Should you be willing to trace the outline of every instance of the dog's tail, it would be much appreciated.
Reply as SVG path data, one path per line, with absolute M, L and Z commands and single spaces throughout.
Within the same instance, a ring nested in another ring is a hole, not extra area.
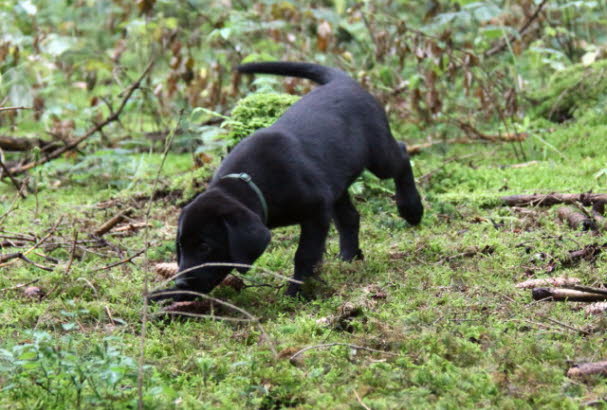
M 297 77 L 309 79 L 317 83 L 322 85 L 341 78 L 349 78 L 347 74 L 340 70 L 310 63 L 296 62 L 261 62 L 257 63 L 249 63 L 238 66 L 237 70 L 242 73 L 249 73 L 272 74 L 276 75 Z

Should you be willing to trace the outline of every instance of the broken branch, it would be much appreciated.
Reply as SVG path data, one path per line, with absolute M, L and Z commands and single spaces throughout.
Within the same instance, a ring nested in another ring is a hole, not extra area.
M 557 204 L 573 204 L 579 202 L 585 205 L 593 204 L 599 201 L 607 201 L 607 194 L 594 194 L 590 193 L 572 194 L 566 194 L 552 193 L 550 194 L 541 194 L 517 195 L 502 197 L 501 199 L 507 206 L 551 206 Z
M 0 107 L 0 112 L 7 111 L 11 111 L 28 109 L 32 109 L 32 107 L 18 106 L 14 106 L 16 107 Z
M 603 301 L 607 300 L 607 294 L 603 294 L 593 293 L 571 289 L 551 288 L 534 288 L 532 291 L 532 298 L 535 300 L 560 301 L 573 301 L 588 302 Z
M 95 236 L 100 237 L 111 230 L 111 229 L 124 220 L 133 213 L 133 208 L 128 208 L 130 209 L 125 210 L 114 216 L 107 221 L 94 231 L 93 234 Z
M 74 149 L 82 142 L 97 132 L 101 131 L 107 125 L 118 120 L 126 104 L 136 89 L 140 88 L 142 82 L 149 73 L 153 65 L 154 61 L 151 61 L 138 79 L 134 83 L 129 86 L 125 92 L 118 110 L 111 114 L 102 122 L 97 124 L 91 128 L 82 136 L 60 148 L 50 153 L 45 157 L 17 167 L 10 169 L 10 172 L 14 175 L 19 175 L 37 166 L 45 163 L 57 158 L 66 152 Z
M 567 222 L 570 228 L 575 229 L 581 229 L 585 231 L 590 230 L 596 230 L 597 227 L 595 221 L 573 208 L 568 206 L 558 208 L 557 213 L 558 218 L 563 222 Z
M 567 373 L 567 377 L 580 377 L 597 374 L 603 375 L 607 375 L 607 361 L 600 361 L 602 362 L 586 363 L 575 366 L 569 369 Z

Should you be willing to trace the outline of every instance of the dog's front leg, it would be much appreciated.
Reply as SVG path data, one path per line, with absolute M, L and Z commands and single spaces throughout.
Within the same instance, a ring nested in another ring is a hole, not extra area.
M 320 265 L 325 248 L 325 244 L 330 224 L 330 216 L 328 211 L 314 218 L 308 220 L 300 224 L 301 230 L 298 248 L 295 255 L 295 268 L 294 279 L 298 280 L 303 282 L 314 275 L 315 271 Z M 301 290 L 301 285 L 291 282 L 288 287 L 286 295 L 293 296 L 298 295 Z

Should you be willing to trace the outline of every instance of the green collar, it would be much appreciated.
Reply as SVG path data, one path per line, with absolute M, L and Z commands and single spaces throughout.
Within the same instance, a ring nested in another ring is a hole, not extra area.
M 239 179 L 247 183 L 250 187 L 257 195 L 262 207 L 263 215 L 264 219 L 264 223 L 267 223 L 268 214 L 268 210 L 267 203 L 261 191 L 257 185 L 253 182 L 251 176 L 246 173 L 234 173 L 228 174 L 219 179 Z

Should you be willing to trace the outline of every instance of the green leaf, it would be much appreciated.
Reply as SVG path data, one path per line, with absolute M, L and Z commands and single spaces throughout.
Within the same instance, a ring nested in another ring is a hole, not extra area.
M 62 36 L 52 33 L 51 33 L 42 41 L 41 46 L 41 50 L 46 53 L 56 57 L 71 49 L 75 47 L 77 43 L 77 40 L 71 37 Z

